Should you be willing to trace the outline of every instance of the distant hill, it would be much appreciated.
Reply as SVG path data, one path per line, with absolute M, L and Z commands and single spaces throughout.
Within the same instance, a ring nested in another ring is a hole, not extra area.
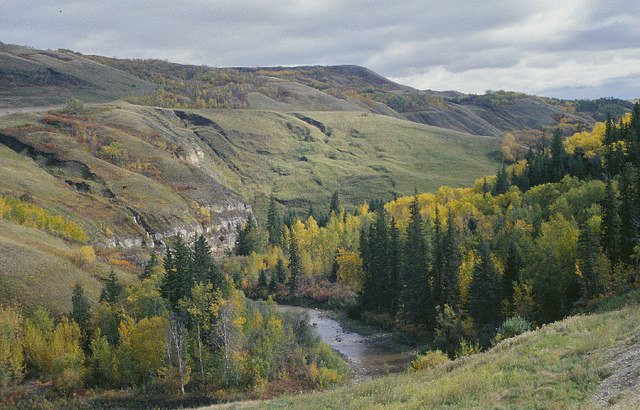
M 146 94 L 154 89 L 153 85 L 128 73 L 99 64 L 78 54 L 62 51 L 48 51 L 0 43 L 0 108 L 9 107 L 41 106 L 64 103 L 72 96 L 88 102 L 102 102 L 133 95 Z

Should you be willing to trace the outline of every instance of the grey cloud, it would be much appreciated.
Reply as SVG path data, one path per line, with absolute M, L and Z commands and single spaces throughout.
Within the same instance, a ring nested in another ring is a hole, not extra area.
M 441 0 L 392 2 L 371 0 L 286 0 L 281 1 L 201 0 L 170 1 L 166 0 L 109 1 L 87 0 L 64 1 L 4 0 L 0 17 L 0 40 L 42 48 L 70 48 L 81 52 L 131 58 L 161 58 L 184 63 L 230 66 L 321 64 L 363 64 L 381 74 L 420 88 L 453 89 L 468 92 L 506 87 L 520 87 L 522 91 L 558 96 L 638 96 L 637 77 L 640 73 L 640 65 L 621 74 L 615 67 L 595 64 L 605 59 L 617 58 L 624 64 L 638 64 L 635 54 L 640 46 L 640 2 L 629 0 L 560 2 L 549 0 L 482 1 L 466 0 L 453 2 Z M 570 77 L 571 69 L 598 80 L 576 81 Z M 559 78 L 566 78 L 566 84 L 558 85 Z M 523 76 L 531 77 L 532 81 L 522 81 Z M 588 75 L 591 66 L 598 71 Z

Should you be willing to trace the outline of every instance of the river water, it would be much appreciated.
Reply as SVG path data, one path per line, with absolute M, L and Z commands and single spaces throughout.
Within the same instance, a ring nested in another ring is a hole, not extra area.
M 282 311 L 291 310 L 308 313 L 310 319 L 310 323 L 321 339 L 350 362 L 356 379 L 362 379 L 406 370 L 412 356 L 408 348 L 402 348 L 392 341 L 389 334 L 380 334 L 369 336 L 365 336 L 345 329 L 343 325 L 338 321 L 329 317 L 326 311 L 318 309 L 289 306 L 281 306 Z

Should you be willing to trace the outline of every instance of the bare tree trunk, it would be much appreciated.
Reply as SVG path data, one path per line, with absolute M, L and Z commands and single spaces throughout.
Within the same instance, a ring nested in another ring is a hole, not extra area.
M 199 352 L 199 360 L 202 383 L 204 384 L 205 377 L 204 372 L 203 364 L 202 349 L 201 337 L 200 324 L 198 320 L 197 325 L 198 346 Z
M 175 319 L 174 323 L 171 327 L 171 331 L 172 333 L 175 346 L 178 363 L 178 367 L 180 379 L 181 391 L 182 394 L 185 394 L 184 383 L 184 376 L 183 351 L 183 340 L 182 327 L 179 319 Z

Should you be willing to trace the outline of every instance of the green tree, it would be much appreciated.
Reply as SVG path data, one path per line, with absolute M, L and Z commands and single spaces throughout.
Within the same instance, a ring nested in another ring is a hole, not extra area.
M 509 178 L 504 163 L 498 171 L 492 193 L 494 195 L 498 195 L 506 193 L 509 189 L 510 185 Z
M 158 266 L 158 260 L 157 255 L 154 248 L 151 254 L 149 260 L 145 262 L 143 271 L 139 276 L 140 279 L 143 280 L 149 277 L 155 273 L 156 273 Z
M 330 206 L 329 213 L 333 212 L 336 216 L 340 216 L 341 208 L 340 200 L 339 196 L 339 192 L 337 189 L 332 195 L 330 203 Z
M 272 193 L 270 200 L 269 206 L 267 214 L 267 222 L 268 240 L 271 245 L 276 246 L 280 245 L 281 238 L 282 234 L 282 220 L 278 211 L 276 202 L 275 198 Z
M 297 288 L 299 278 L 302 277 L 303 271 L 301 257 L 298 245 L 298 242 L 294 232 L 292 232 L 290 240 L 289 249 L 289 269 L 290 271 L 289 288 L 291 296 L 293 297 Z
M 428 250 L 427 240 L 429 235 L 425 235 L 423 222 L 420 212 L 417 195 L 415 195 L 410 206 L 410 218 L 404 246 L 402 265 L 402 279 L 403 285 L 402 296 L 405 318 L 409 323 L 431 325 L 433 321 L 435 312 L 428 305 L 430 298 L 430 291 L 428 281 L 429 258 L 427 254 Z
M 513 303 L 514 289 L 520 278 L 520 274 L 523 264 L 523 262 L 520 250 L 514 238 L 511 238 L 507 255 L 505 261 L 502 290 L 503 288 L 503 296 L 509 303 Z
M 614 264 L 618 263 L 621 259 L 621 223 L 619 211 L 619 203 L 612 185 L 611 179 L 608 179 L 606 187 L 605 196 L 602 205 L 602 219 L 601 223 L 602 237 L 602 245 L 604 250 L 610 261 Z
M 123 299 L 124 295 L 124 289 L 117 278 L 115 272 L 111 270 L 106 282 L 101 291 L 99 300 L 103 303 L 103 301 L 109 304 L 114 305 L 118 303 Z
M 459 272 L 462 259 L 460 244 L 459 233 L 453 218 L 453 211 L 449 209 L 447 221 L 447 231 L 443 237 L 441 246 L 442 250 L 442 285 L 441 294 L 443 303 L 448 305 L 455 309 L 459 303 L 460 298 L 459 279 Z
M 83 340 L 85 343 L 85 347 L 88 342 L 91 334 L 90 323 L 91 318 L 90 303 L 84 292 L 84 288 L 78 282 L 74 287 L 71 300 L 72 302 L 72 307 L 71 318 L 80 328 Z
M 578 254 L 577 273 L 580 280 L 582 295 L 583 300 L 587 301 L 600 294 L 601 286 L 597 264 L 597 258 L 600 253 L 599 240 L 598 235 L 589 224 L 584 224 L 579 233 L 577 250 Z
M 474 267 L 472 280 L 469 287 L 469 312 L 473 318 L 475 323 L 478 328 L 500 321 L 500 312 L 502 295 L 500 275 L 491 256 L 489 245 L 483 240 L 480 244 L 478 249 L 479 259 Z

